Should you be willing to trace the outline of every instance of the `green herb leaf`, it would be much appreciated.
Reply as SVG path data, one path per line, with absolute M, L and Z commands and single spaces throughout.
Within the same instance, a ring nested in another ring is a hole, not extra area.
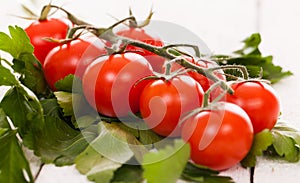
M 0 32 L 0 50 L 10 53 L 14 58 L 19 58 L 20 54 L 25 53 L 33 53 L 33 47 L 30 42 L 30 40 L 25 32 L 22 28 L 17 26 L 13 27 L 14 26 L 9 26 L 9 30 L 10 36 L 4 33 L 5 32 Z
M 272 133 L 268 130 L 263 130 L 255 135 L 251 149 L 247 156 L 241 161 L 242 166 L 245 167 L 254 167 L 256 164 L 256 157 L 259 156 L 263 155 L 263 152 L 267 150 L 269 146 L 271 146 L 273 142 L 273 140 Z
M 11 130 L 8 122 L 7 117 L 3 110 L 0 107 L 0 158 L 0 182 L 10 183 L 21 182 L 33 182 L 33 179 L 29 165 L 29 164 L 23 153 L 22 148 L 16 136 L 17 132 L 16 130 Z
M 13 67 L 14 71 L 20 73 L 21 75 L 19 79 L 22 83 L 30 89 L 37 95 L 44 95 L 48 92 L 48 88 L 42 72 L 40 63 L 37 60 L 33 54 L 34 49 L 30 42 L 29 38 L 23 29 L 17 26 L 13 27 L 14 26 L 9 26 L 9 31 L 10 35 L 5 34 L 4 32 L 0 32 L 0 50 L 4 51 L 10 54 L 13 58 Z
M 43 110 L 39 101 L 33 96 L 28 94 L 23 87 L 19 86 L 15 86 L 8 90 L 1 102 L 1 106 L 6 114 L 8 115 L 14 125 L 14 126 L 18 127 L 18 132 L 22 138 L 24 143 L 27 147 L 31 149 L 33 148 L 35 132 L 41 130 L 44 126 Z
M 13 64 L 12 68 L 13 68 L 15 72 L 16 72 L 22 75 L 19 78 L 22 84 L 23 84 L 31 90 L 37 95 L 42 95 L 40 96 L 46 95 L 50 92 L 49 91 L 47 83 L 44 77 L 43 71 L 41 69 L 39 65 L 40 65 L 36 58 L 35 57 L 32 53 L 21 53 L 18 58 L 14 58 L 13 60 Z
M 16 136 L 17 132 L 16 130 L 12 131 L 12 130 L 7 129 L 3 131 L 5 129 L 0 128 L 1 133 L 0 140 L 0 150 L 1 148 L 0 155 L 0 182 L 10 183 L 23 182 L 27 182 L 34 183 L 33 179 L 29 165 L 29 164 L 23 153 L 22 148 Z
M 1 107 L 0 110 L 0 128 L 6 129 L 7 127 L 7 129 L 10 128 L 9 121 L 8 123 L 7 117 L 5 113 Z
M 259 45 L 261 42 L 261 38 L 260 34 L 256 33 L 250 36 L 243 41 L 244 45 L 243 48 L 233 52 L 233 55 L 215 55 L 211 58 L 221 65 L 232 65 L 234 64 L 239 65 L 243 65 L 247 67 L 249 74 L 250 78 L 255 78 L 259 77 L 262 69 L 263 73 L 262 78 L 271 81 L 271 83 L 275 83 L 279 81 L 283 78 L 293 74 L 289 71 L 283 71 L 282 67 L 274 65 L 272 56 L 262 56 L 262 55 L 259 49 Z M 225 73 L 241 77 L 240 73 L 236 71 L 232 70 L 225 70 Z M 232 78 L 228 77 L 228 81 Z
M 126 173 L 131 172 L 131 177 L 126 174 L 126 181 L 125 181 L 123 176 L 121 179 L 121 182 L 130 182 L 129 180 L 134 180 L 134 182 L 141 179 L 141 174 L 141 168 L 137 169 L 130 166 L 128 167 L 123 167 L 125 163 L 132 159 L 134 155 L 137 159 L 141 159 L 142 154 L 144 154 L 144 147 L 137 140 L 132 134 L 120 127 L 120 123 L 114 123 L 101 122 L 97 124 L 99 136 L 93 140 L 84 152 L 83 152 L 77 157 L 75 162 L 77 168 L 82 174 L 86 174 L 89 180 L 101 183 L 110 182 L 119 182 L 120 176 Z M 132 177 L 137 174 L 140 175 L 138 179 L 138 177 Z M 92 126 L 89 128 L 96 128 Z M 136 144 L 139 147 L 135 147 Z M 135 172 L 136 169 L 139 172 Z
M 189 159 L 190 153 L 190 148 L 188 144 L 186 144 L 181 140 L 174 140 L 174 146 L 167 146 L 163 149 L 158 150 L 158 152 L 151 152 L 145 155 L 143 160 L 144 178 L 150 183 L 162 183 L 160 182 L 169 183 L 175 183 L 178 179 L 183 171 Z
M 90 144 L 93 148 L 104 156 L 112 160 L 120 163 L 124 163 L 131 159 L 134 156 L 139 159 L 145 151 L 143 147 L 132 134 L 127 131 L 123 130 L 118 124 L 119 123 L 114 123 L 100 122 L 98 125 L 99 135 L 95 140 L 90 143 Z
M 218 171 L 215 171 L 208 168 L 188 162 L 181 176 L 181 177 L 183 180 L 195 182 L 200 183 L 232 183 L 234 182 L 230 177 L 226 176 L 220 176 Z
M 119 125 L 120 127 L 134 135 L 143 145 L 150 145 L 158 142 L 162 140 L 163 138 L 151 130 L 144 130 L 142 129 L 147 129 L 145 122 L 141 121 L 137 122 L 132 122 L 120 123 Z
M 81 174 L 85 174 L 90 181 L 93 181 L 97 183 L 110 183 L 110 182 L 114 175 L 114 173 L 118 168 L 122 166 L 122 164 L 108 159 L 103 156 L 98 152 L 91 146 L 88 146 L 84 152 L 83 152 L 78 156 L 77 157 L 75 161 L 76 165 L 76 167 L 79 171 Z
M 61 118 L 62 116 L 60 107 L 55 99 L 45 99 L 40 101 L 44 111 L 44 116 L 45 124 L 41 130 L 34 132 L 34 144 L 33 149 L 36 155 L 41 157 L 42 161 L 45 163 L 53 163 L 58 166 L 69 165 L 73 164 L 75 157 L 83 151 L 87 146 L 89 141 L 90 141 L 96 137 L 96 133 L 89 131 L 85 131 L 81 132 L 74 129 L 68 125 L 68 123 Z
M 40 131 L 35 134 L 35 153 L 39 156 L 41 156 L 43 162 L 48 163 L 53 163 L 58 166 L 69 165 L 73 164 L 76 157 L 78 155 L 88 146 L 88 142 L 93 140 L 96 136 L 95 132 L 87 131 L 82 131 L 82 132 L 75 130 L 69 126 L 66 122 L 56 116 L 60 112 L 55 112 L 45 111 L 45 114 L 50 114 L 50 115 L 45 116 L 45 127 Z M 55 100 L 48 101 L 41 104 L 47 105 L 47 109 L 54 109 L 59 110 L 57 108 L 57 104 Z M 52 105 L 52 107 L 49 106 Z
M 79 78 L 74 75 L 71 74 L 65 77 L 65 78 L 60 80 L 55 83 L 55 88 L 56 86 L 57 90 L 61 91 L 77 93 L 82 93 L 82 84 L 80 78 Z
M 287 125 L 286 123 L 282 122 L 277 122 L 277 124 L 275 126 L 272 130 L 274 132 L 279 132 L 283 135 L 293 138 L 295 140 L 296 144 L 300 146 L 300 131 Z
M 78 93 L 72 93 L 61 91 L 57 91 L 59 92 L 54 92 L 54 94 L 57 100 L 60 107 L 61 107 L 63 111 L 63 115 L 66 117 L 71 117 L 71 121 L 76 129 L 77 127 L 78 129 L 78 124 L 76 120 L 76 118 L 79 118 L 86 115 L 91 115 L 94 113 L 96 113 L 90 106 L 85 99 L 84 96 Z
M 63 112 L 62 112 L 60 107 L 56 99 L 54 98 L 52 99 L 46 99 L 40 100 L 41 106 L 42 104 L 43 111 L 45 116 L 51 116 L 56 118 L 60 118 L 59 119 L 63 117 Z
M 14 86 L 19 85 L 19 83 L 16 78 L 10 71 L 10 70 L 6 68 L 0 64 L 0 86 L 4 85 L 7 86 Z
M 81 129 L 84 129 L 89 127 L 93 124 L 99 121 L 98 115 L 96 114 L 88 114 L 90 115 L 86 115 L 76 118 L 76 125 L 74 125 Z
M 78 99 L 78 95 L 66 92 L 58 91 L 59 92 L 54 92 L 54 94 L 56 97 L 59 105 L 63 110 L 64 116 L 74 116 L 73 105 L 72 99 L 77 97 Z
M 283 123 L 279 123 L 273 128 L 272 132 L 273 138 L 273 147 L 277 154 L 285 160 L 291 162 L 295 162 L 299 161 L 300 157 L 300 132 L 297 130 L 289 127 L 285 124 Z
M 143 181 L 143 170 L 141 166 L 139 165 L 135 165 L 123 164 L 122 167 L 121 167 L 114 172 L 114 176 L 112 180 L 111 179 L 111 183 L 142 183 Z

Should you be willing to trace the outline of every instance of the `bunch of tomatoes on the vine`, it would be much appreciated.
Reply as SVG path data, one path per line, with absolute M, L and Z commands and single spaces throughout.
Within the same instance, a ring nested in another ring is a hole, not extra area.
M 222 68 L 212 61 L 205 60 L 181 51 L 175 46 L 170 47 L 161 40 L 148 34 L 142 27 L 138 25 L 133 17 L 124 20 L 132 22 L 128 26 L 114 33 L 113 27 L 106 29 L 97 29 L 89 24 L 79 23 L 61 18 L 50 18 L 46 16 L 34 22 L 25 29 L 34 47 L 34 53 L 40 63 L 49 86 L 53 91 L 57 90 L 55 83 L 69 75 L 74 75 L 81 79 L 84 96 L 90 105 L 100 114 L 107 117 L 118 118 L 134 114 L 140 114 L 147 126 L 160 136 L 180 137 L 190 144 L 191 150 L 191 160 L 196 163 L 217 170 L 223 170 L 231 167 L 241 161 L 248 153 L 252 144 L 254 134 L 266 129 L 272 129 L 276 122 L 280 111 L 278 98 L 271 86 L 260 80 L 239 79 L 235 81 L 227 82 Z M 116 44 L 118 44 L 118 49 L 112 51 Z M 87 32 L 92 34 L 84 36 Z

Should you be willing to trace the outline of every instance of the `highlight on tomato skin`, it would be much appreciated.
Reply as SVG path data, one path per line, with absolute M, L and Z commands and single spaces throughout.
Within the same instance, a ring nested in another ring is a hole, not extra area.
M 72 25 L 72 23 L 67 19 L 52 18 L 48 18 L 45 20 L 37 20 L 33 22 L 27 27 L 24 29 L 30 39 L 30 41 L 34 48 L 34 54 L 43 66 L 43 64 L 45 59 L 48 53 L 55 47 L 59 45 L 59 43 L 46 40 L 44 39 L 47 38 L 51 38 L 60 40 L 66 38 L 69 29 Z
M 180 136 L 181 130 L 179 123 L 181 117 L 192 110 L 201 106 L 203 98 L 204 93 L 202 87 L 194 79 L 189 76 L 183 75 L 179 75 L 172 78 L 173 79 L 166 80 L 163 78 L 156 80 L 151 81 L 148 85 L 146 85 L 141 95 L 140 102 L 140 112 L 144 120 L 149 127 L 151 129 L 156 133 L 162 136 L 176 137 Z
M 82 82 L 84 94 L 90 105 L 101 114 L 110 117 L 123 117 L 127 116 L 131 113 L 137 113 L 139 110 L 139 102 L 141 93 L 144 87 L 149 82 L 146 80 L 139 82 L 141 79 L 154 74 L 151 66 L 145 58 L 138 54 L 130 52 L 125 52 L 127 53 L 115 54 L 101 58 L 96 62 L 90 65 L 86 70 L 83 76 Z
M 204 110 L 189 118 L 183 123 L 181 134 L 183 139 L 190 144 L 191 150 L 191 159 L 194 163 L 205 166 L 218 171 L 229 169 L 240 162 L 248 153 L 252 146 L 254 133 L 253 132 L 253 128 L 249 117 L 244 110 L 235 104 L 224 102 L 219 102 L 219 109 Z
M 45 77 L 48 84 L 52 90 L 56 90 L 55 85 L 57 81 L 62 79 L 71 74 L 74 74 L 80 78 L 82 78 L 83 73 L 90 63 L 94 61 L 98 57 L 102 55 L 107 53 L 106 49 L 87 40 L 80 39 L 76 39 L 69 42 L 56 47 L 51 50 L 48 54 L 45 60 L 43 67 Z
M 246 111 L 250 118 L 254 129 L 254 133 L 258 133 L 265 129 L 271 130 L 275 125 L 278 119 L 280 112 L 280 103 L 279 98 L 276 93 L 274 89 L 268 84 L 264 82 L 256 81 L 244 81 L 240 82 L 235 82 L 230 85 L 234 91 L 234 95 L 227 94 L 226 97 L 227 102 L 230 102 L 238 105 Z

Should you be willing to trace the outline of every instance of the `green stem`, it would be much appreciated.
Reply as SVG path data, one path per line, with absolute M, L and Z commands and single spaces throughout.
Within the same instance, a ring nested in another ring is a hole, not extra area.
M 208 69 L 212 71 L 221 69 L 223 70 L 232 69 L 236 69 L 241 72 L 242 76 L 245 80 L 248 80 L 249 78 L 249 74 L 246 67 L 242 65 L 224 65 L 226 66 L 221 66 L 210 68 Z
M 67 39 L 72 39 L 75 33 L 79 30 L 84 29 L 88 29 L 89 26 L 87 25 L 81 25 L 74 27 L 69 30 L 67 34 Z
M 64 12 L 64 14 L 65 12 L 69 20 L 73 23 L 77 25 L 92 25 L 88 23 L 77 18 L 72 14 L 66 10 L 61 7 L 54 5 L 50 4 L 45 6 L 44 6 L 42 11 L 43 13 L 44 9 L 51 8 L 55 8 Z
M 172 44 L 162 47 L 166 49 L 168 48 L 183 47 L 188 47 L 192 48 L 195 52 L 195 56 L 198 57 L 200 57 L 201 56 L 200 51 L 198 46 L 189 44 Z M 176 51 L 180 52 L 179 50 Z M 184 52 L 183 54 L 185 54 Z M 188 54 L 187 56 L 189 56 Z
M 38 171 L 34 178 L 34 180 L 35 182 L 38 178 L 45 164 L 43 162 L 39 167 Z
M 210 96 L 211 92 L 217 88 L 219 85 L 220 87 L 221 81 L 219 81 L 215 83 L 204 93 L 202 107 L 204 108 L 208 107 L 210 102 Z
M 12 63 L 5 59 L 0 57 L 0 61 L 4 61 L 8 66 L 12 67 L 14 65 Z
M 181 55 L 179 52 L 171 48 L 158 47 L 156 46 L 150 45 L 140 41 L 133 40 L 129 38 L 123 37 L 116 35 L 111 31 L 109 34 L 104 34 L 100 36 L 102 38 L 108 40 L 110 40 L 114 38 L 116 40 L 120 40 L 126 44 L 128 44 L 145 49 L 157 55 L 161 56 L 170 60 L 173 60 L 177 58 L 177 57 Z M 194 70 L 210 79 L 214 82 L 216 82 L 221 81 L 220 86 L 231 94 L 233 94 L 233 91 L 227 83 L 216 76 L 207 68 L 202 68 L 195 64 L 190 62 L 184 58 L 176 60 L 176 64 L 177 63 L 186 68 Z

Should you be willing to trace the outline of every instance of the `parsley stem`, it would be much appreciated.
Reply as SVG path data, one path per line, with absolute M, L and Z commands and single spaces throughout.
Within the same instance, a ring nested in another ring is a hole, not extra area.
M 12 63 L 5 59 L 0 57 L 0 61 L 4 61 L 4 64 L 5 62 L 8 66 L 12 67 L 14 65 Z
M 34 179 L 35 183 L 40 174 L 45 164 L 46 163 L 42 163 L 39 167 L 39 168 L 36 175 L 35 175 Z

